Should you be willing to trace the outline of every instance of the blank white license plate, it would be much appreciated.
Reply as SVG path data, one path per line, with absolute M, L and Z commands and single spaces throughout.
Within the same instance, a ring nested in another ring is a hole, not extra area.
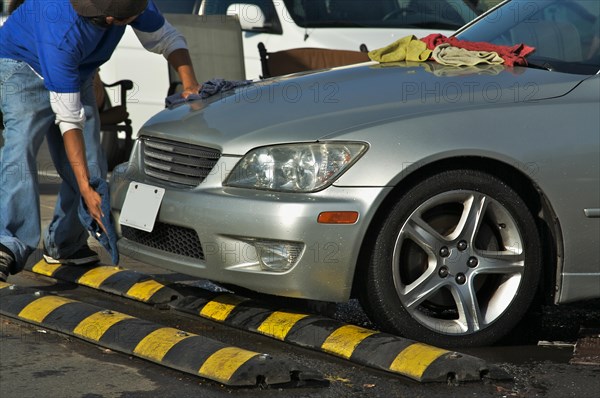
M 120 224 L 139 229 L 148 232 L 152 232 L 162 200 L 165 192 L 164 188 L 157 187 L 132 181 L 129 186 L 121 212 L 120 217 Z

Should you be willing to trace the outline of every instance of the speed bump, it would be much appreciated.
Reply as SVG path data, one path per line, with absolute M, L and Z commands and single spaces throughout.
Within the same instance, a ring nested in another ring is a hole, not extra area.
M 191 314 L 197 315 L 235 327 L 265 335 L 280 340 L 334 355 L 364 365 L 404 376 L 420 382 L 446 382 L 449 378 L 459 381 L 479 381 L 486 375 L 493 373 L 495 378 L 509 378 L 506 374 L 498 368 L 489 366 L 486 362 L 479 358 L 417 342 L 389 334 L 343 323 L 330 318 L 274 308 L 253 300 L 230 294 L 217 294 L 210 298 L 185 297 L 169 304 L 173 309 Z
M 145 274 L 115 266 L 100 265 L 94 266 L 69 266 L 58 264 L 50 264 L 43 260 L 31 266 L 26 266 L 26 270 L 42 275 L 69 282 L 75 283 L 124 297 L 151 304 L 165 304 L 176 299 L 180 298 L 180 294 L 173 289 L 157 281 Z
M 202 317 L 244 330 L 264 335 L 279 340 L 333 355 L 367 366 L 407 377 L 420 382 L 445 382 L 449 379 L 460 381 L 479 381 L 485 376 L 501 379 L 511 379 L 508 375 L 498 367 L 489 365 L 482 359 L 454 351 L 447 350 L 389 334 L 347 324 L 330 318 L 272 307 L 260 302 L 232 294 L 213 293 L 202 289 L 196 289 L 193 296 L 180 295 L 167 302 L 168 306 L 174 310 Z M 61 267 L 70 269 L 46 275 L 79 283 L 94 280 L 101 290 L 107 282 L 98 283 L 93 273 L 101 271 L 88 270 L 89 279 L 84 271 L 71 270 L 79 267 Z M 46 272 L 47 266 L 43 260 L 33 267 L 32 271 L 39 273 Z M 122 270 L 104 280 L 106 281 L 132 271 Z M 130 295 L 116 292 L 126 297 L 137 299 Z M 109 274 L 110 270 L 100 272 Z
M 125 314 L 77 301 L 69 298 L 38 292 L 0 282 L 0 310 L 1 314 L 86 340 L 103 347 L 151 361 L 178 370 L 203 377 L 230 386 L 255 386 L 259 384 L 276 385 L 287 384 L 310 379 L 322 381 L 321 377 L 315 373 L 288 360 L 275 359 L 269 355 L 228 345 L 203 336 L 160 325 Z

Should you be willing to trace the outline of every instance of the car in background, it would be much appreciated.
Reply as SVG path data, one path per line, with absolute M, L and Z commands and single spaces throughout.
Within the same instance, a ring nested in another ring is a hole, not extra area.
M 262 73 L 258 45 L 261 41 L 270 52 L 299 47 L 311 47 L 354 50 L 358 52 L 363 44 L 369 50 L 384 46 L 405 35 L 414 34 L 418 36 L 440 32 L 448 35 L 483 11 L 473 6 L 474 0 L 287 0 L 283 1 L 267 0 L 153 0 L 164 14 L 225 15 L 238 15 L 240 22 L 243 48 L 240 55 L 244 60 L 245 74 L 210 76 L 232 80 L 249 79 L 258 80 Z M 136 86 L 129 96 L 128 107 L 134 132 L 138 130 L 146 120 L 164 107 L 164 101 L 169 85 L 168 68 L 164 57 L 144 51 L 132 29 L 128 28 L 113 56 L 101 69 L 102 78 L 107 81 L 132 80 Z M 193 53 L 196 69 L 201 73 L 204 60 L 211 55 Z
M 338 49 L 359 51 L 361 49 L 371 50 L 385 46 L 407 35 L 422 37 L 430 33 L 441 33 L 450 34 L 477 16 L 478 12 L 471 1 L 461 0 L 285 0 L 280 1 L 268 0 L 201 0 L 199 10 L 200 15 L 238 15 L 243 32 L 244 54 L 247 78 L 254 79 L 261 75 L 258 45 L 261 41 L 270 52 L 303 47 Z
M 369 317 L 383 330 L 439 346 L 489 345 L 510 332 L 534 303 L 549 302 L 559 304 L 600 297 L 600 73 L 600 2 L 581 0 L 512 0 L 464 27 L 455 35 L 459 39 L 503 45 L 529 44 L 537 49 L 527 58 L 527 66 L 483 65 L 468 67 L 445 66 L 434 62 L 378 64 L 374 62 L 267 79 L 207 98 L 174 106 L 155 115 L 141 130 L 129 163 L 117 167 L 111 181 L 112 208 L 122 253 L 141 261 L 197 277 L 273 295 L 336 302 L 358 297 Z

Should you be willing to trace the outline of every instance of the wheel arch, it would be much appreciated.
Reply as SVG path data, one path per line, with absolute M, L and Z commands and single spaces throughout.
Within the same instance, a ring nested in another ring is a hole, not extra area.
M 407 192 L 420 181 L 441 171 L 466 169 L 485 172 L 503 181 L 521 196 L 534 217 L 536 221 L 542 245 L 542 260 L 545 265 L 545 271 L 540 284 L 538 294 L 541 301 L 545 303 L 553 302 L 559 289 L 557 276 L 562 268 L 562 234 L 559 221 L 550 203 L 539 186 L 535 182 L 531 174 L 527 173 L 526 169 L 491 158 L 475 156 L 465 156 L 441 159 L 417 168 L 402 177 L 384 199 L 371 220 L 361 246 L 353 279 L 352 297 L 358 297 L 359 291 L 363 288 L 361 275 L 368 263 L 366 259 L 373 244 L 376 232 L 384 220 L 391 207 L 398 197 Z

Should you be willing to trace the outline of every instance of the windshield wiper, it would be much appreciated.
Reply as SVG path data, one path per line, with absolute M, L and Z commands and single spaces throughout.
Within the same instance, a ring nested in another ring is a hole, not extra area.
M 412 22 L 407 26 L 414 27 L 424 29 L 436 29 L 455 30 L 459 29 L 462 25 L 457 25 L 452 23 L 436 21 L 429 22 Z M 401 26 L 404 27 L 404 25 Z
M 542 64 L 535 63 L 528 61 L 527 62 L 527 67 L 549 71 L 553 71 L 557 70 L 550 64 L 551 63 L 545 62 Z

